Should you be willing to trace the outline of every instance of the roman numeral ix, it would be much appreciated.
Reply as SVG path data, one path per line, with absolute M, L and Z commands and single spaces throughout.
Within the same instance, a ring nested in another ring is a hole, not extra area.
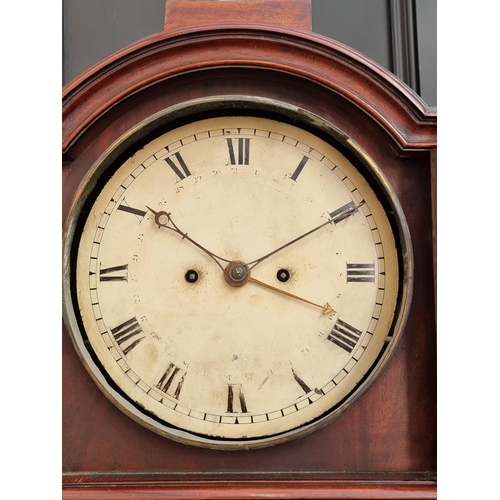
M 107 268 L 100 268 L 99 274 L 99 278 L 100 282 L 113 282 L 128 281 L 128 264 L 123 265 L 115 266 Z

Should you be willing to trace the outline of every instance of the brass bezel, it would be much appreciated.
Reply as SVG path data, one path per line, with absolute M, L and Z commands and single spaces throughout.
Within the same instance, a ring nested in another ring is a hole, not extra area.
M 63 318 L 79 358 L 94 381 L 107 398 L 129 417 L 156 433 L 182 443 L 207 448 L 226 450 L 238 450 L 268 447 L 307 435 L 336 419 L 354 404 L 372 384 L 387 364 L 397 346 L 406 325 L 412 301 L 414 268 L 413 253 L 409 228 L 401 206 L 395 193 L 381 170 L 362 148 L 335 126 L 316 114 L 280 101 L 260 97 L 236 95 L 226 95 L 190 100 L 168 108 L 139 123 L 113 143 L 90 168 L 79 187 L 73 200 L 65 223 L 63 237 Z M 201 114 L 207 112 L 225 114 L 244 112 L 268 113 L 291 120 L 297 125 L 313 129 L 345 147 L 369 173 L 393 214 L 396 225 L 394 234 L 397 244 L 401 261 L 400 293 L 398 299 L 399 306 L 393 322 L 392 335 L 383 352 L 365 379 L 336 409 L 301 427 L 276 435 L 258 439 L 244 440 L 211 439 L 162 424 L 143 412 L 112 387 L 85 345 L 75 310 L 79 308 L 72 297 L 72 264 L 71 257 L 76 228 L 84 205 L 103 173 L 114 164 L 117 158 L 133 145 L 149 136 L 162 127 L 175 124 L 178 120 L 195 119 Z

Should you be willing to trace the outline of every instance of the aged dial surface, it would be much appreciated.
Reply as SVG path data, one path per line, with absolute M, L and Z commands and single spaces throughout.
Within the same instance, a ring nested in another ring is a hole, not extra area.
M 374 365 L 391 335 L 398 298 L 400 266 L 396 242 L 385 210 L 365 178 L 339 150 L 304 129 L 272 119 L 248 116 L 223 116 L 195 121 L 167 132 L 144 145 L 123 161 L 93 200 L 76 251 L 76 297 L 82 328 L 103 370 L 122 393 L 151 418 L 172 429 L 171 438 L 179 430 L 213 443 L 252 441 L 270 444 L 342 408 L 342 403 L 354 394 Z

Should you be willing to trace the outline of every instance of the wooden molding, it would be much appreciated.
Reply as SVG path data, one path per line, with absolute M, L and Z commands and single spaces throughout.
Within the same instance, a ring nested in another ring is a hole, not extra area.
M 431 192 L 432 214 L 432 231 L 433 253 L 434 288 L 435 311 L 437 314 L 437 147 L 431 150 L 430 166 L 431 172 Z M 436 323 L 437 321 L 437 315 L 436 317 Z
M 312 27 L 311 12 L 311 4 L 310 0 L 209 0 L 166 0 L 165 30 L 171 30 L 191 26 L 213 24 L 218 24 L 222 19 L 227 23 L 258 23 L 283 26 L 311 31 Z
M 339 43 L 316 34 L 285 28 L 256 25 L 251 27 L 226 25 L 178 30 L 150 36 L 110 56 L 68 84 L 63 90 L 63 155 L 67 154 L 80 135 L 110 109 L 141 91 L 185 75 L 196 75 L 208 70 L 238 67 L 288 75 L 328 88 L 360 109 L 392 138 L 400 152 L 433 148 L 436 143 L 436 114 L 414 92 L 391 73 L 365 56 Z
M 429 482 L 422 483 L 402 482 L 375 484 L 341 484 L 337 483 L 315 484 L 308 484 L 291 482 L 283 483 L 266 482 L 260 483 L 242 483 L 221 482 L 201 484 L 192 484 L 183 482 L 160 485 L 156 484 L 145 486 L 132 485 L 102 484 L 90 487 L 84 485 L 63 487 L 62 494 L 62 500 L 159 500 L 164 499 L 189 500 L 196 498 L 211 500 L 247 500 L 268 498 L 294 500 L 304 499 L 361 500 L 375 499 L 382 500 L 437 500 L 437 488 L 435 483 Z

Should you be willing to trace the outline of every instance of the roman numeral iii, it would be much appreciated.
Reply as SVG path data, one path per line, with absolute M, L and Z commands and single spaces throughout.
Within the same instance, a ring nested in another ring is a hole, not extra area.
M 362 264 L 360 263 L 346 263 L 347 282 L 375 282 L 375 264 L 373 263 Z

